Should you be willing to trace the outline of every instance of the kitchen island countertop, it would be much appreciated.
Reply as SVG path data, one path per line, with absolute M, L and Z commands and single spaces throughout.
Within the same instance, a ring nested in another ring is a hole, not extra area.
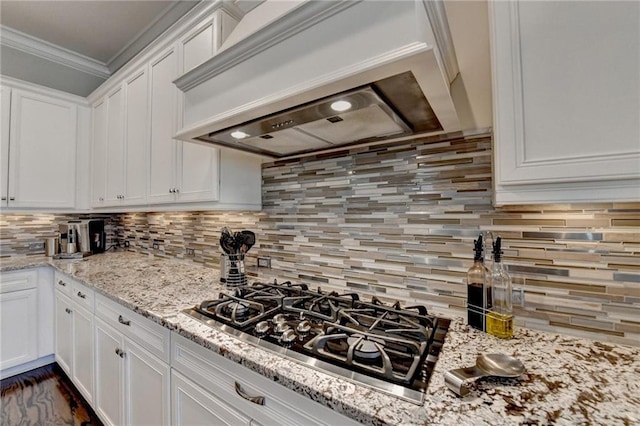
M 79 261 L 55 260 L 44 257 L 10 258 L 0 259 L 1 272 L 49 265 L 94 288 L 98 292 L 126 307 L 180 334 L 293 390 L 317 401 L 365 424 L 435 424 L 482 425 L 515 424 L 640 424 L 640 348 L 600 342 L 530 329 L 518 328 L 512 340 L 501 340 L 469 328 L 458 318 L 453 320 L 428 388 L 424 404 L 419 406 L 315 370 L 238 340 L 222 331 L 210 328 L 180 312 L 207 299 L 215 298 L 221 288 L 218 271 L 192 263 L 165 259 L 127 252 L 117 252 L 92 256 Z M 484 378 L 472 385 L 470 394 L 460 399 L 445 387 L 443 375 L 448 369 L 472 366 L 480 353 L 505 353 L 521 359 L 527 372 L 517 379 Z

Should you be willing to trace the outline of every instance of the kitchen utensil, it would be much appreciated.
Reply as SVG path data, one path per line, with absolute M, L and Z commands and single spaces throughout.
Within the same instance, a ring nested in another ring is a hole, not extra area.
M 248 284 L 245 272 L 244 255 L 240 254 L 230 253 L 230 254 L 221 254 L 220 271 L 220 281 L 228 286 L 239 286 Z
M 233 232 L 227 227 L 223 227 L 221 231 L 220 244 L 221 249 L 227 254 L 235 253 L 235 241 Z
M 256 237 L 254 232 L 246 230 L 242 230 L 244 231 L 241 231 L 242 239 L 242 243 L 240 247 L 240 253 L 244 254 L 248 252 L 255 243 L 256 241 Z
M 524 366 L 521 361 L 506 354 L 482 354 L 477 357 L 475 366 L 450 370 L 446 372 L 444 376 L 447 387 L 459 396 L 466 396 L 470 391 L 466 385 L 467 381 L 473 381 L 486 376 L 492 376 L 510 378 L 514 378 L 520 376 L 524 371 Z

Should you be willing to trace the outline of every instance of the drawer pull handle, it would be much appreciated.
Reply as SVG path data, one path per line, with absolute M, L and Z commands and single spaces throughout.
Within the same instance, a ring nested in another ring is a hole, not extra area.
M 71 314 L 72 312 L 69 308 L 65 308 L 65 312 L 68 314 Z
M 77 296 L 83 299 L 86 299 L 86 295 L 82 293 L 79 290 L 77 293 Z
M 235 381 L 235 390 L 238 395 L 244 399 L 245 399 L 253 403 L 260 405 L 264 405 L 265 401 L 265 398 L 261 396 L 250 396 L 243 391 L 239 382 Z
M 64 287 L 65 285 L 66 287 L 66 283 L 64 281 L 60 280 L 59 279 L 58 284 Z
M 118 322 L 124 325 L 130 326 L 130 320 L 125 320 L 122 315 L 119 315 Z

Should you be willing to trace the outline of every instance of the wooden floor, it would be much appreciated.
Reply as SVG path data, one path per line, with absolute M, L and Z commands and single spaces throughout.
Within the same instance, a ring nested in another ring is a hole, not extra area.
M 0 426 L 29 425 L 102 425 L 98 418 L 57 364 L 52 364 L 0 381 Z

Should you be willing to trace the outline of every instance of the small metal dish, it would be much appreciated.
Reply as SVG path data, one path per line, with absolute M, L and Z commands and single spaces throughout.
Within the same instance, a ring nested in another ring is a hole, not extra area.
M 477 357 L 475 366 L 471 367 L 450 370 L 446 372 L 444 376 L 447 387 L 459 396 L 465 396 L 470 392 L 467 383 L 482 377 L 491 376 L 510 378 L 515 378 L 524 373 L 525 369 L 523 363 L 517 359 L 505 354 L 482 354 Z

